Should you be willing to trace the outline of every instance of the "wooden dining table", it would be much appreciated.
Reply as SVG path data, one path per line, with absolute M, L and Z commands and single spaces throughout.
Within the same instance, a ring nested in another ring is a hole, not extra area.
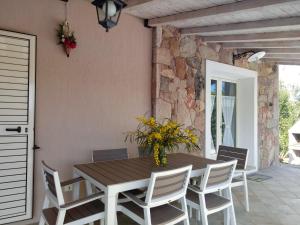
M 92 184 L 105 192 L 105 225 L 115 225 L 116 219 L 118 193 L 126 191 L 141 188 L 147 188 L 151 174 L 151 173 L 160 171 L 173 169 L 189 165 L 194 165 L 191 173 L 191 177 L 196 177 L 202 175 L 208 164 L 216 163 L 217 161 L 200 157 L 190 154 L 178 153 L 168 154 L 168 163 L 166 167 L 158 167 L 155 165 L 153 157 L 135 158 L 120 160 L 107 161 L 74 165 L 73 169 L 74 177 L 82 177 L 87 180 L 88 183 Z M 77 186 L 77 190 L 74 190 L 75 195 L 80 193 Z M 91 192 L 91 188 L 87 187 L 89 192 Z

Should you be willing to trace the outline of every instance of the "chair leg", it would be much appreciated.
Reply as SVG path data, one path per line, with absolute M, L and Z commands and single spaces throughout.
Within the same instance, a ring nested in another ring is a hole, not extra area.
M 226 225 L 230 225 L 230 212 L 229 208 L 228 208 L 224 210 L 224 224 Z
M 181 206 L 183 211 L 184 211 L 186 218 L 184 221 L 184 225 L 189 225 L 189 215 L 187 207 L 186 199 L 185 196 L 182 198 L 181 199 Z
M 43 204 L 43 208 L 41 209 L 49 208 L 49 198 L 48 200 L 47 196 L 45 196 Z M 46 225 L 45 220 L 42 213 L 44 212 L 41 212 L 41 217 L 40 218 L 39 225 L 45 225 L 45 223 Z
M 232 215 L 230 215 L 231 219 L 231 223 L 232 221 L 231 225 L 236 225 L 236 219 L 235 212 L 233 204 L 229 207 L 230 214 Z
M 247 176 L 246 172 L 243 172 L 244 187 L 245 203 L 245 207 L 247 212 L 249 212 L 250 208 L 249 210 L 249 200 L 248 191 Z
M 115 225 L 118 225 L 118 211 L 116 214 L 115 221 Z
M 189 207 L 189 217 L 192 218 L 193 214 L 193 209 L 190 205 Z
M 101 225 L 105 225 L 105 219 L 101 219 L 100 224 Z
M 208 220 L 206 211 L 207 211 L 206 207 L 205 196 L 203 195 L 199 195 L 200 204 L 201 214 L 201 219 L 202 225 L 208 225 Z
M 231 225 L 236 225 L 236 219 L 235 212 L 234 208 L 232 195 L 231 188 L 229 187 L 226 192 L 226 195 L 231 202 L 231 206 L 228 209 L 228 214 L 230 214 L 230 220 L 228 221 L 231 221 Z
M 185 221 L 184 219 L 184 225 L 190 225 L 189 218 L 187 214 Z
M 67 210 L 62 210 L 60 209 L 58 213 L 58 215 L 56 221 L 56 225 L 63 225 L 65 217 L 66 211 Z
M 197 211 L 196 215 L 197 219 L 197 221 L 201 221 L 201 209 L 199 207 L 199 209 L 195 211 Z
M 230 218 L 231 220 L 229 208 L 228 208 L 224 210 L 224 224 L 226 225 L 230 225 Z M 227 189 L 223 189 L 221 192 L 222 196 L 228 199 L 231 199 L 230 196 L 231 195 L 227 192 L 229 192 L 229 188 Z
M 150 209 L 148 208 L 144 208 L 144 215 L 145 225 L 151 225 L 151 218 Z

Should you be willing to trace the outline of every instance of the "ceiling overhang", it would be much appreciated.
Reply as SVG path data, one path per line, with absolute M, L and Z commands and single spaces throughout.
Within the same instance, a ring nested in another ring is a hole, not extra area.
M 127 0 L 128 7 L 123 11 L 129 14 L 148 20 L 148 25 L 152 27 L 167 25 L 175 26 L 179 29 L 183 35 L 197 35 L 201 37 L 204 42 L 220 44 L 224 49 L 233 49 L 240 52 L 252 50 L 259 51 L 263 50 L 267 53 L 264 60 L 269 61 L 300 64 L 300 0 L 229 0 L 207 1 L 191 0 L 187 1 L 179 0 Z

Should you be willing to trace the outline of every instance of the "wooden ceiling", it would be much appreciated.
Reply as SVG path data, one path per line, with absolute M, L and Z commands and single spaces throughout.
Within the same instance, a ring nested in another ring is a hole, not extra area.
M 264 50 L 268 53 L 264 59 L 266 61 L 272 61 L 284 64 L 300 64 L 300 0 L 127 0 L 128 6 L 124 12 L 147 20 L 149 25 L 153 27 L 165 25 L 171 25 L 179 28 L 182 34 L 187 35 L 199 35 L 206 43 L 218 43 L 227 49 L 236 49 L 239 51 L 258 50 Z

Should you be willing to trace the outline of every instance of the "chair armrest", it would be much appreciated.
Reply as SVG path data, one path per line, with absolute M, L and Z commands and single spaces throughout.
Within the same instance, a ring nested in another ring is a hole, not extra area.
M 203 193 L 199 187 L 192 185 L 188 185 L 188 189 L 196 193 L 201 194 Z
M 143 208 L 146 208 L 147 206 L 147 204 L 142 200 L 131 193 L 130 192 L 130 191 L 126 192 L 122 192 L 122 194 L 137 205 Z
M 97 193 L 89 196 L 85 198 L 83 198 L 70 202 L 67 203 L 61 206 L 62 209 L 67 209 L 65 210 L 71 209 L 76 207 L 90 202 L 95 200 L 100 199 L 103 197 L 104 197 L 104 192 L 99 192 L 101 193 Z
M 79 178 L 76 178 L 68 180 L 61 182 L 61 185 L 62 187 L 77 183 L 85 180 L 81 177 L 77 177 Z

